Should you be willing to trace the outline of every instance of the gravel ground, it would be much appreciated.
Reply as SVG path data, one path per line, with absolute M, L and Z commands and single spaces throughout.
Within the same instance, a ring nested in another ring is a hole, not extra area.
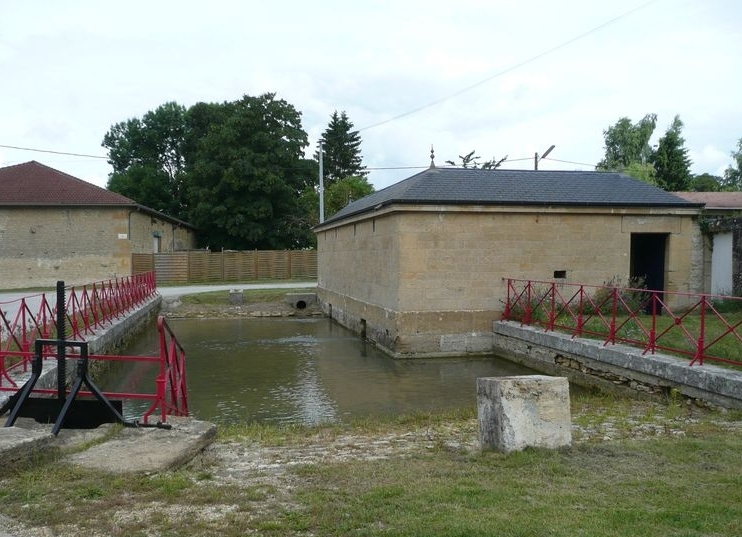
M 433 450 L 442 450 L 459 453 L 475 453 L 480 450 L 476 417 L 403 430 L 398 427 L 373 433 L 338 432 L 334 429 L 318 429 L 315 433 L 282 442 L 280 446 L 264 445 L 250 438 L 219 440 L 208 447 L 188 465 L 187 470 L 197 483 L 231 486 L 265 492 L 264 499 L 250 503 L 253 513 L 269 513 L 293 507 L 293 491 L 300 485 L 302 477 L 291 470 L 297 466 L 350 461 L 366 461 L 407 457 Z M 585 443 L 602 443 L 625 439 L 641 439 L 657 437 L 684 437 L 687 429 L 700 421 L 694 415 L 705 410 L 675 410 L 672 417 L 667 416 L 668 407 L 659 403 L 636 402 L 627 413 L 622 413 L 620 417 L 596 415 L 594 411 L 573 412 L 572 436 L 574 445 Z M 106 515 L 123 524 L 144 520 L 153 515 L 166 513 L 169 519 L 176 521 L 195 515 L 199 518 L 226 522 L 238 506 L 224 501 L 207 506 L 171 505 L 157 502 L 123 508 L 112 506 Z M 26 527 L 0 515 L 0 537 L 70 537 L 82 535 L 81 527 L 32 528 Z M 194 477 L 200 474 L 208 474 L 209 479 L 200 482 Z M 573 423 L 584 423 L 583 413 L 589 414 L 589 425 Z M 729 422 L 728 427 L 737 427 L 737 423 Z

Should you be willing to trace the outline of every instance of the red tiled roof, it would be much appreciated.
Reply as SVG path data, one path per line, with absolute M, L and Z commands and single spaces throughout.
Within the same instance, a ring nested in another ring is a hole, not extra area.
M 55 206 L 73 205 L 78 206 L 127 206 L 138 205 L 134 201 L 122 195 L 115 193 L 34 161 L 21 164 L 0 168 L 0 205 Z
M 675 194 L 689 201 L 699 203 L 704 203 L 707 209 L 727 209 L 731 210 L 736 209 L 742 209 L 742 192 L 675 192 Z

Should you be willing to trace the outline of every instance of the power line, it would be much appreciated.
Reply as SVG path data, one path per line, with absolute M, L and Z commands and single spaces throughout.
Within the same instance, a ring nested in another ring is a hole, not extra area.
M 589 30 L 540 53 L 509 67 L 475 83 L 453 93 L 406 112 L 367 126 L 359 129 L 359 132 L 371 129 L 398 120 L 442 103 L 487 83 L 494 79 L 535 61 L 565 47 L 622 19 L 644 8 L 658 0 L 649 0 L 649 1 L 599 25 Z
M 428 166 L 400 166 L 396 167 L 392 166 L 393 167 L 364 167 L 365 170 L 375 171 L 382 170 L 393 170 L 414 169 L 422 169 L 430 167 Z
M 96 155 L 84 154 L 70 152 L 40 149 L 0 144 L 0 148 L 4 148 L 28 151 L 52 154 L 101 159 L 108 159 L 105 157 Z M 364 167 L 365 170 L 372 171 L 404 170 L 407 169 L 425 169 L 430 166 L 399 166 L 377 167 Z M 586 163 L 550 158 L 545 158 L 542 160 L 549 160 L 557 162 L 589 166 L 593 167 L 596 165 Z M 522 158 L 507 159 L 503 162 L 517 162 L 521 161 L 532 160 L 532 157 L 524 157 Z M 298 170 L 302 168 L 284 168 L 287 169 Z M 450 166 L 438 166 L 446 168 Z
M 597 165 L 593 164 L 590 164 L 586 163 L 563 160 L 552 158 L 544 158 L 544 160 L 549 160 L 557 162 L 565 163 L 595 167 Z
M 103 159 L 107 159 L 108 157 L 96 155 L 84 154 L 68 152 L 61 151 L 47 150 L 41 149 L 7 145 L 0 144 L 0 148 L 3 148 L 19 150 L 35 152 L 62 155 L 82 157 L 90 158 Z

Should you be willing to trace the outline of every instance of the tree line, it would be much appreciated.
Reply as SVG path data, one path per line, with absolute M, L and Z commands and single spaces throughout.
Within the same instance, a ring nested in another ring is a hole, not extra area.
M 113 168 L 106 187 L 146 206 L 194 225 L 198 231 L 199 246 L 214 249 L 296 249 L 316 246 L 316 238 L 311 228 L 319 222 L 319 151 L 307 158 L 308 136 L 301 123 L 301 114 L 294 106 L 270 93 L 222 103 L 198 103 L 188 108 L 173 102 L 166 103 L 142 116 L 115 124 L 104 136 L 102 145 L 108 150 L 108 161 Z M 624 116 L 603 132 L 605 156 L 596 166 L 597 170 L 622 172 L 670 191 L 742 191 L 742 138 L 732 152 L 733 164 L 720 177 L 705 173 L 693 176 L 690 171 L 691 163 L 682 133 L 683 123 L 677 115 L 656 146 L 649 145 L 658 120 L 656 114 L 648 114 L 636 123 Z M 362 159 L 360 136 L 345 112 L 334 111 L 322 136 L 325 215 L 332 215 L 350 202 L 374 192 Z M 481 162 L 473 151 L 460 157 L 461 166 L 497 170 L 508 157 Z
M 173 102 L 166 103 L 138 118 L 115 124 L 105 135 L 102 144 L 108 151 L 108 160 L 113 168 L 106 187 L 144 205 L 194 225 L 198 230 L 199 245 L 213 249 L 284 249 L 313 247 L 316 240 L 311 228 L 319 222 L 319 153 L 307 159 L 308 136 L 301 125 L 301 114 L 289 103 L 269 93 L 255 97 L 247 95 L 236 101 L 219 103 L 198 103 L 188 108 Z M 326 214 L 333 214 L 352 200 L 374 192 L 362 162 L 359 135 L 346 113 L 335 111 L 322 136 Z
M 648 114 L 634 124 L 628 117 L 623 117 L 603 132 L 605 156 L 596 166 L 596 170 L 609 171 L 619 171 L 669 191 L 742 191 L 742 139 L 738 140 L 736 149 L 731 152 L 733 164 L 726 169 L 721 177 L 706 173 L 695 175 L 690 172 L 691 163 L 682 133 L 683 123 L 679 116 L 675 116 L 672 122 L 656 146 L 650 145 L 650 139 L 655 131 L 657 120 L 656 114 Z

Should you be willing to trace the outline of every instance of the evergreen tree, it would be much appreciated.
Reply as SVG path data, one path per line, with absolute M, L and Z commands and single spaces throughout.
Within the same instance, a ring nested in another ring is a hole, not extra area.
M 677 115 L 666 132 L 664 136 L 660 138 L 656 152 L 652 155 L 652 159 L 656 172 L 655 178 L 658 185 L 668 191 L 684 191 L 690 189 L 692 177 L 690 170 L 691 162 L 687 154 L 688 150 L 684 146 L 684 140 L 681 134 L 683 123 Z
M 321 141 L 323 145 L 323 154 L 324 186 L 328 187 L 337 181 L 351 177 L 366 177 L 368 174 L 363 166 L 360 148 L 361 140 L 359 133 L 352 130 L 353 124 L 343 110 L 339 115 L 336 110 L 332 115 L 327 128 L 321 136 Z M 319 156 L 318 152 L 314 154 L 317 161 Z

